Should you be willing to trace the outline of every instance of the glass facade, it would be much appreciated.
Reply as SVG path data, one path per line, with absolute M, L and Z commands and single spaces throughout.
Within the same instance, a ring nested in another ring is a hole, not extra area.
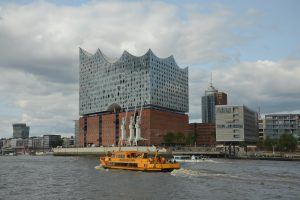
M 164 59 L 158 58 L 150 49 L 145 55 L 138 57 L 132 55 L 125 50 L 120 59 L 112 59 L 107 57 L 99 50 L 93 55 L 80 48 L 79 56 L 80 60 L 80 78 L 79 101 L 79 115 L 87 115 L 97 113 L 106 112 L 112 104 L 116 104 L 123 108 L 133 109 L 134 107 L 143 105 L 147 107 L 162 109 L 183 113 L 188 112 L 189 108 L 188 100 L 188 68 L 181 69 L 176 63 L 173 56 Z
M 296 138 L 300 138 L 300 114 L 273 114 L 271 115 L 266 115 L 265 118 L 265 125 L 266 123 L 265 132 L 266 136 L 273 138 L 279 138 L 281 134 L 288 133 L 293 134 Z
M 215 97 L 214 95 L 210 95 L 208 96 L 202 96 L 202 122 L 205 123 L 215 123 Z
M 25 126 L 27 125 L 22 123 L 16 123 L 18 124 L 13 124 L 13 138 L 21 138 L 26 139 L 24 138 L 29 138 L 29 132 L 30 128 L 29 126 Z

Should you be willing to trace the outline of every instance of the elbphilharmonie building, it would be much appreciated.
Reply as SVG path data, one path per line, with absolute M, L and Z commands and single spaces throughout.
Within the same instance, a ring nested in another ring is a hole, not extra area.
M 79 51 L 79 73 L 80 77 L 79 86 L 79 112 L 80 116 L 79 123 L 79 143 L 83 146 L 91 145 L 102 146 L 107 146 L 118 145 L 118 141 L 124 140 L 124 138 L 141 137 L 145 139 L 140 145 L 159 145 L 163 143 L 163 136 L 169 132 L 177 133 L 179 132 L 186 133 L 188 129 L 188 117 L 186 113 L 189 111 L 188 68 L 180 68 L 176 63 L 173 56 L 166 58 L 158 58 L 150 49 L 142 56 L 136 56 L 132 55 L 126 51 L 117 59 L 113 59 L 106 56 L 98 49 L 94 55 L 80 48 Z M 129 119 L 133 119 L 134 123 L 140 123 L 141 134 L 140 137 L 136 129 L 130 132 L 134 135 L 129 136 Z
M 111 106 L 116 104 L 123 108 L 133 108 L 142 104 L 146 107 L 172 111 L 181 113 L 185 113 L 189 111 L 188 86 L 188 68 L 181 69 L 176 63 L 173 56 L 163 59 L 158 57 L 149 49 L 145 55 L 138 57 L 132 55 L 125 50 L 119 59 L 113 59 L 106 56 L 99 50 L 93 55 L 80 48 L 80 73 L 79 112 L 81 116 L 85 115 L 105 112 L 111 109 Z

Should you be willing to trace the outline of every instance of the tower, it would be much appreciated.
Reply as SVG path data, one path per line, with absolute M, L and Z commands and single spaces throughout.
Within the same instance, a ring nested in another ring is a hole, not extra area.
M 210 82 L 208 87 L 205 91 L 205 95 L 201 97 L 202 103 L 202 122 L 205 123 L 215 123 L 215 106 L 218 105 L 227 105 L 227 94 L 223 92 L 218 92 L 218 90 L 213 86 L 212 81 L 212 72 Z

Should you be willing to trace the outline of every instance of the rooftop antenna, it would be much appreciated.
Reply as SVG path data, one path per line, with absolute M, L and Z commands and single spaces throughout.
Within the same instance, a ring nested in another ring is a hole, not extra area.
M 210 82 L 210 86 L 212 86 L 212 71 L 211 73 Z

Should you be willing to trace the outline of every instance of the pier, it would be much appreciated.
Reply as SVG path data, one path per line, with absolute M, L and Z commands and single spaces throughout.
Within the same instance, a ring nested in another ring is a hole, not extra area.
M 98 155 L 104 155 L 110 152 L 121 151 L 135 151 L 148 152 L 153 154 L 157 152 L 157 150 L 159 154 L 164 154 L 168 151 L 165 149 L 160 149 L 153 146 L 149 147 L 145 146 L 127 146 L 125 147 L 88 147 L 80 148 L 82 147 L 74 148 L 54 148 L 53 151 L 53 155 L 56 156 L 79 156 Z

